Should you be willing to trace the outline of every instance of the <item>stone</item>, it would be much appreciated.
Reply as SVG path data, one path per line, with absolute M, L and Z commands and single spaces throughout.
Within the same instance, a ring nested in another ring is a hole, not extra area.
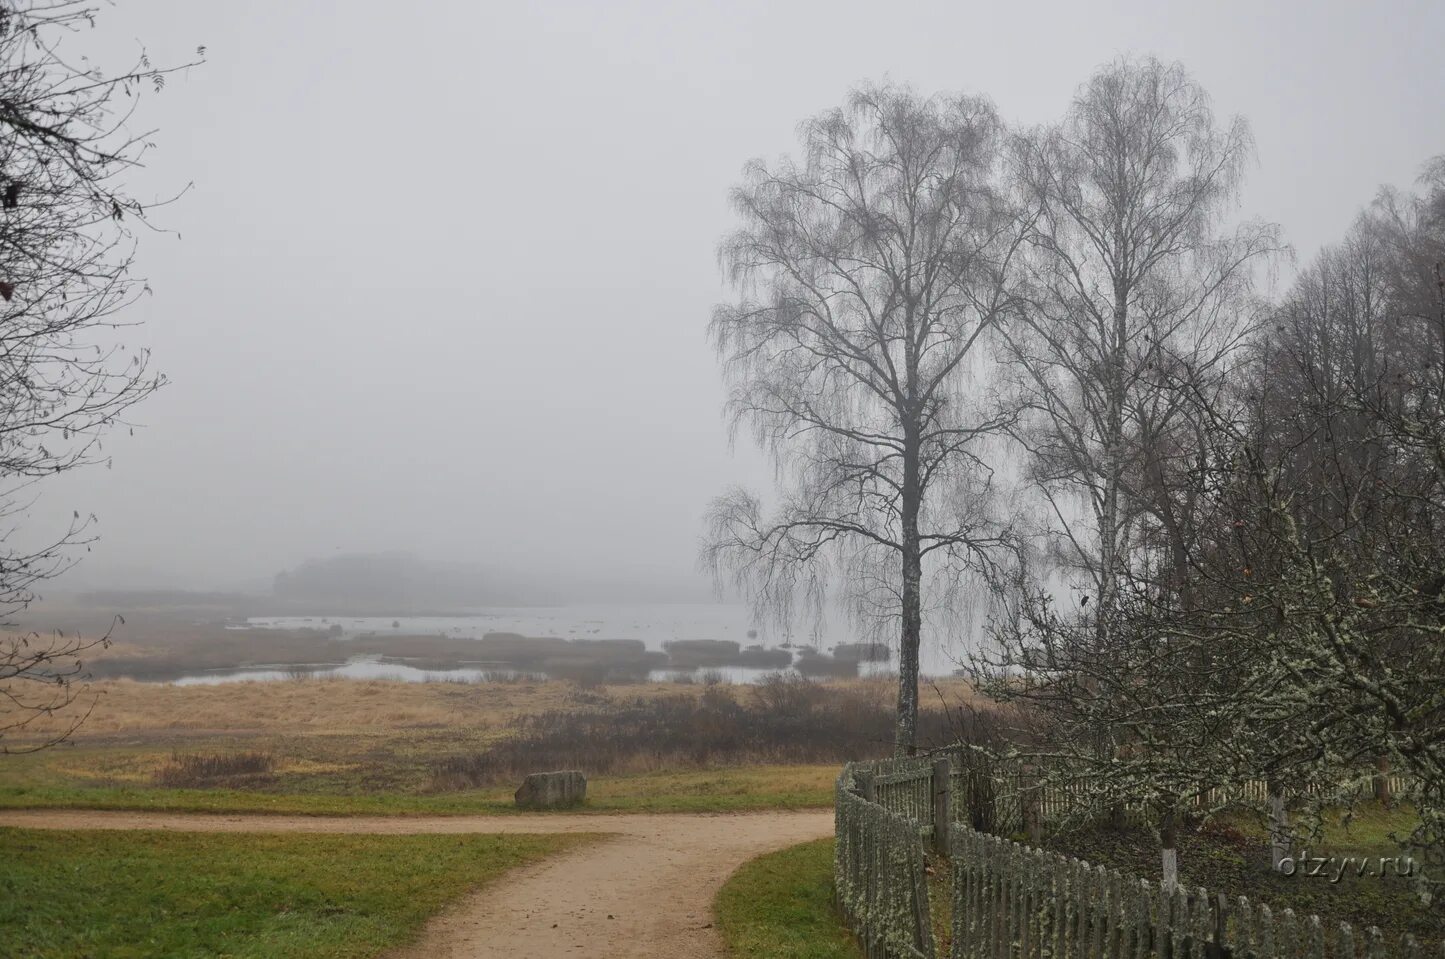
M 586 778 L 580 771 L 569 770 L 530 774 L 514 795 L 516 806 L 529 809 L 549 809 L 564 808 L 579 805 L 585 801 L 586 791 Z

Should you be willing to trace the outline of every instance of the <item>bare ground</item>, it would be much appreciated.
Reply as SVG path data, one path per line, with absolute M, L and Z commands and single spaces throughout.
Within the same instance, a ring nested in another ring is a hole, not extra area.
M 608 838 L 509 873 L 478 893 L 468 896 L 429 923 L 416 944 L 390 954 L 391 959 L 468 959 L 479 956 L 548 959 L 565 956 L 694 959 L 725 956 L 723 942 L 713 926 L 712 901 L 726 878 L 746 860 L 778 848 L 829 835 L 834 827 L 832 811 L 776 812 L 735 814 L 523 815 L 500 817 L 341 817 L 204 815 L 72 810 L 19 810 L 0 812 L 0 826 L 70 829 L 147 829 L 196 831 L 371 833 L 608 833 Z

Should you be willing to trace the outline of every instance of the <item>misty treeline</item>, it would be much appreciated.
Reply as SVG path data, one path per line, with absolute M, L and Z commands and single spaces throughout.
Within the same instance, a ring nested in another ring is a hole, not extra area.
M 126 180 L 150 149 L 149 134 L 131 124 L 133 112 L 142 95 L 159 91 L 178 66 L 158 69 L 143 54 L 119 73 L 103 73 L 70 44 L 94 24 L 94 7 L 71 0 L 0 0 L 0 542 L 0 622 L 29 606 L 38 587 L 62 572 L 91 540 L 93 519 L 77 513 L 67 531 L 41 544 L 21 525 L 40 483 L 71 470 L 107 462 L 102 440 L 110 430 L 127 426 L 126 414 L 163 384 L 143 350 L 129 350 L 119 340 L 125 312 L 146 289 L 131 269 L 138 226 L 153 230 L 147 215 L 166 199 L 141 200 L 127 191 Z M 33 720 L 74 703 L 85 653 L 108 643 L 108 635 L 16 633 L 7 623 L 0 635 L 0 753 L 14 750 L 5 740 Z M 66 733 L 24 747 L 41 749 Z M 87 713 L 73 710 L 73 729 Z
M 557 602 L 557 589 L 528 581 L 521 573 L 472 564 L 431 562 L 402 551 L 371 554 L 344 554 L 306 561 L 273 577 L 272 609 L 353 613 L 357 614 L 398 615 L 413 611 L 431 613 L 497 605 L 544 605 Z
M 775 455 L 781 481 L 776 503 L 736 490 L 715 501 L 704 557 L 719 574 L 732 574 L 759 606 L 790 619 L 802 604 L 841 589 L 859 616 L 898 631 L 901 653 L 895 750 L 914 750 L 921 629 L 966 604 L 978 610 L 985 637 L 965 667 L 988 696 L 1022 707 L 1014 758 L 1079 796 L 1082 810 L 1103 815 L 1130 806 L 1151 811 L 1166 850 L 1187 807 L 1249 781 L 1268 781 L 1279 828 L 1285 804 L 1340 802 L 1388 769 L 1405 776 L 1421 822 L 1412 842 L 1439 855 L 1445 845 L 1445 343 L 1445 159 L 1429 162 L 1415 192 L 1382 191 L 1344 238 L 1303 267 L 1288 290 L 1272 288 L 1290 253 L 1277 227 L 1240 215 L 1237 205 L 1253 145 L 1245 120 L 1216 118 L 1204 90 L 1180 66 L 1143 58 L 1108 63 L 1083 84 L 1059 123 L 1008 130 L 985 99 L 870 85 L 802 126 L 800 157 L 751 165 L 732 199 L 741 223 L 720 251 L 739 298 L 717 309 L 710 327 L 731 385 L 730 412 Z

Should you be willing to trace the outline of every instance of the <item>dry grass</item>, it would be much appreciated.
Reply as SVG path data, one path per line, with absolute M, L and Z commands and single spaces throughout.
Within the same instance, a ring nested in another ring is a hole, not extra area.
M 858 725 L 842 722 L 830 702 L 851 704 L 856 715 L 884 715 L 895 694 L 894 684 L 885 679 L 810 684 L 808 715 L 768 723 L 774 734 L 763 743 L 749 727 L 750 708 L 732 709 L 721 697 L 749 705 L 768 692 L 752 686 L 652 683 L 585 688 L 559 681 L 466 684 L 336 680 L 280 681 L 183 686 L 107 680 L 93 685 L 100 701 L 71 746 L 0 758 L 0 798 L 8 805 L 115 805 L 119 808 L 150 808 L 151 803 L 189 804 L 184 808 L 263 808 L 331 811 L 351 803 L 357 811 L 477 811 L 477 804 L 505 806 L 514 775 L 564 763 L 607 775 L 596 784 L 600 803 L 603 783 L 629 771 L 677 777 L 680 794 L 659 799 L 649 779 L 646 802 L 677 809 L 779 808 L 826 803 L 836 764 L 825 747 L 856 751 L 833 734 Z M 191 788 L 164 787 L 177 753 L 221 756 L 262 751 L 272 759 L 266 772 L 189 779 Z M 642 733 L 670 715 L 701 725 L 675 731 L 668 750 L 631 736 L 636 755 L 605 749 L 617 730 L 612 720 L 629 717 Z M 815 762 L 799 792 L 774 780 L 786 764 Z M 545 751 L 519 753 L 508 741 L 540 732 Z M 475 776 L 465 762 L 455 782 L 443 782 L 448 760 L 481 759 Z M 706 755 L 677 750 L 677 742 L 705 733 Z M 791 747 L 791 720 L 814 745 L 804 752 Z M 503 781 L 506 795 L 491 787 L 457 793 L 437 789 Z M 971 697 L 965 684 L 947 683 L 945 696 L 952 702 Z M 727 778 L 750 767 L 758 778 L 741 784 Z M 782 714 L 790 709 L 786 696 L 771 705 Z M 626 796 L 616 801 L 629 808 L 644 800 Z
M 520 716 L 572 710 L 616 698 L 649 700 L 680 695 L 701 697 L 707 685 L 662 682 L 599 687 L 584 693 L 569 682 L 528 680 L 514 683 L 412 683 L 383 680 L 329 680 L 246 682 L 188 686 L 142 683 L 129 680 L 109 680 L 92 683 L 86 698 L 96 697 L 95 709 L 75 739 L 80 745 L 104 737 L 184 732 L 241 735 L 264 733 L 304 735 L 393 733 L 405 729 L 460 729 L 501 732 Z M 890 680 L 851 680 L 825 684 L 821 688 L 854 691 L 884 704 L 895 694 Z M 941 686 L 949 704 L 975 699 L 965 683 L 952 679 Z M 28 732 L 38 737 L 67 725 L 65 715 L 38 718 Z
M 96 699 L 96 707 L 75 740 L 81 744 L 101 736 L 175 732 L 247 735 L 261 733 L 308 734 L 355 733 L 361 735 L 419 728 L 501 729 L 518 715 L 568 707 L 576 687 L 561 681 L 524 681 L 516 683 L 412 683 L 383 680 L 329 680 L 246 682 L 188 686 L 144 683 L 128 680 L 108 680 L 91 683 L 87 697 Z M 37 719 L 29 731 L 37 737 L 65 725 L 64 715 Z M 667 683 L 626 687 L 636 695 L 660 695 Z

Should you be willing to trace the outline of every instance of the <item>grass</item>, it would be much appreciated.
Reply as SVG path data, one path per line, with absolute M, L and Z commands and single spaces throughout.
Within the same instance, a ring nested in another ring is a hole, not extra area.
M 0 955 L 38 958 L 83 956 L 128 957 L 312 957 L 330 959 L 370 957 L 412 938 L 424 921 L 454 899 L 514 867 L 593 838 L 588 836 L 290 835 L 27 830 L 0 828 Z
M 216 685 L 181 686 L 119 679 L 93 682 L 85 698 L 97 704 L 81 731 L 82 740 L 110 734 L 129 739 L 137 734 L 197 735 L 218 733 L 295 735 L 374 734 L 461 727 L 482 733 L 503 731 L 508 722 L 520 714 L 567 707 L 575 700 L 575 687 L 567 682 L 526 681 L 514 683 L 410 683 L 380 680 L 322 680 L 224 683 Z M 657 695 L 688 690 L 684 685 L 659 683 L 602 689 L 632 695 Z M 38 736 L 64 729 L 68 715 L 39 718 L 29 731 Z
M 315 814 L 484 814 L 510 811 L 512 793 L 526 773 L 576 767 L 589 776 L 589 809 L 616 812 L 707 812 L 828 807 L 838 760 L 887 749 L 893 726 L 874 728 L 858 718 L 884 709 L 892 691 L 886 679 L 831 683 L 780 683 L 746 686 L 652 683 L 589 688 L 553 681 L 466 684 L 336 680 L 185 686 L 109 681 L 92 684 L 95 709 L 68 745 L 31 754 L 0 754 L 0 809 L 24 807 Z M 41 716 L 26 735 L 43 735 L 59 718 Z M 952 683 L 948 696 L 961 701 L 973 695 L 964 683 Z M 25 739 L 0 740 L 0 751 L 26 747 Z
M 1414 812 L 1406 805 L 1387 809 L 1371 802 L 1358 806 L 1347 821 L 1338 812 L 1326 818 L 1321 836 L 1302 843 L 1313 856 L 1368 857 L 1373 865 L 1365 877 L 1346 873 L 1337 884 L 1322 876 L 1282 875 L 1270 869 L 1267 833 L 1262 822 L 1240 814 L 1181 837 L 1179 857 L 1180 882 L 1268 904 L 1275 912 L 1288 907 L 1298 915 L 1318 914 L 1326 922 L 1348 921 L 1356 930 L 1377 925 L 1392 941 L 1410 932 L 1423 941 L 1445 937 L 1445 913 L 1422 904 L 1414 895 L 1411 883 L 1392 874 L 1382 878 L 1373 864 L 1381 857 L 1403 855 L 1391 835 L 1407 835 L 1414 824 Z M 1142 831 L 1101 829 L 1052 839 L 1047 845 L 1090 862 L 1106 864 L 1147 879 L 1160 879 L 1158 841 Z
M 833 907 L 833 839 L 825 839 L 794 846 L 756 858 L 738 869 L 719 892 L 716 907 L 720 930 L 732 954 L 753 959 L 861 959 L 862 954 Z
M 334 678 L 183 686 L 111 678 L 90 683 L 81 701 L 97 706 L 82 727 L 81 740 L 112 736 L 124 739 L 166 733 L 176 736 L 215 735 L 378 735 L 406 731 L 470 729 L 473 741 L 485 743 L 508 731 L 506 726 L 517 717 L 595 705 L 607 699 L 646 699 L 704 695 L 710 687 L 700 683 L 662 682 L 599 685 L 585 690 L 568 681 L 527 679 L 514 682 L 407 682 Z M 889 678 L 823 681 L 824 689 L 867 692 L 886 705 L 895 690 Z M 950 709 L 977 699 L 965 681 L 940 679 L 936 682 Z M 63 731 L 73 717 L 64 712 L 37 718 L 28 731 L 37 737 Z
M 330 815 L 428 815 L 507 814 L 516 812 L 509 787 L 429 794 L 391 793 L 356 794 L 280 792 L 228 789 L 178 789 L 154 787 L 141 782 L 97 785 L 39 781 L 8 782 L 0 778 L 0 808 L 66 808 L 218 813 L 256 813 Z M 721 812 L 778 809 L 821 808 L 831 806 L 837 767 L 830 765 L 795 765 L 659 772 L 589 780 L 587 803 L 576 812 Z

